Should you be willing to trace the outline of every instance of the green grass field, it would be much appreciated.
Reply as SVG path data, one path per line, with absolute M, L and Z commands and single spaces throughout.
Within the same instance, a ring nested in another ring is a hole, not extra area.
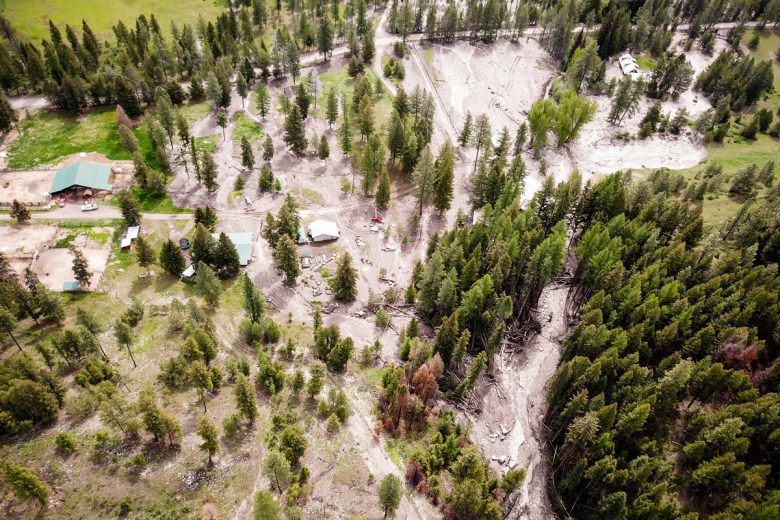
M 234 132 L 233 137 L 235 142 L 240 142 L 244 136 L 252 143 L 259 141 L 264 135 L 260 125 L 245 114 L 238 114 L 234 120 Z
M 351 97 L 354 87 L 354 80 L 348 74 L 346 67 L 336 71 L 324 73 L 319 76 L 322 84 L 322 91 L 320 94 L 318 102 L 318 110 L 320 114 L 324 113 L 324 108 L 326 104 L 328 94 L 331 88 L 335 88 L 340 99 L 341 94 L 345 93 L 347 97 Z M 389 123 L 392 110 L 392 97 L 385 91 L 380 99 L 376 101 L 374 106 L 375 120 L 375 128 L 377 131 Z M 365 73 L 371 82 L 373 88 L 376 83 L 376 77 L 371 69 L 366 68 Z M 341 106 L 339 106 L 339 111 L 341 114 Z
M 130 159 L 129 155 L 121 146 L 118 135 L 114 108 L 102 108 L 89 111 L 76 119 L 70 114 L 50 111 L 44 111 L 32 117 L 26 118 L 18 124 L 23 135 L 13 143 L 9 150 L 9 168 L 34 168 L 39 166 L 55 164 L 68 155 L 80 152 L 99 152 L 104 154 L 110 159 Z M 139 129 L 136 133 L 143 147 L 144 141 L 149 149 L 151 145 Z
M 225 0 L 114 0 L 109 3 L 101 0 L 0 0 L 0 12 L 10 20 L 15 28 L 39 44 L 42 39 L 49 39 L 48 19 L 50 19 L 64 32 L 66 23 L 81 33 L 82 20 L 85 20 L 100 39 L 114 40 L 111 27 L 121 20 L 128 26 L 133 26 L 135 18 L 144 13 L 148 18 L 152 13 L 166 34 L 169 33 L 171 21 L 175 21 L 180 26 L 186 23 L 195 26 L 199 15 L 207 21 L 213 21 L 225 7 Z

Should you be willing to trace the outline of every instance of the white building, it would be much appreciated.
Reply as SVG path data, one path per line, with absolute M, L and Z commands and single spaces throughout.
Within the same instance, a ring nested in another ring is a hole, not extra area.
M 320 219 L 309 224 L 309 230 L 308 235 L 313 242 L 329 241 L 338 239 L 340 235 L 340 231 L 336 222 Z

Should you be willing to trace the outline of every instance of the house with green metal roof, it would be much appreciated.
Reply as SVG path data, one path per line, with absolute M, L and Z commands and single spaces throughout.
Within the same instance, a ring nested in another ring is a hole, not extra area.
M 53 184 L 50 193 L 55 194 L 70 189 L 77 188 L 75 189 L 83 188 L 101 191 L 112 191 L 112 185 L 108 183 L 111 170 L 109 166 L 82 161 L 62 168 L 56 172 Z
M 249 262 L 251 257 L 252 247 L 252 234 L 245 232 L 239 232 L 237 233 L 226 233 L 227 237 L 231 240 L 237 251 L 239 256 L 240 266 L 246 266 Z M 211 234 L 215 240 L 219 240 L 219 233 Z

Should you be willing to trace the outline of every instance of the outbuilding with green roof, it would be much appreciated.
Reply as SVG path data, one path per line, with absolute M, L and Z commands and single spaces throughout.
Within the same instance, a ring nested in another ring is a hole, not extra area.
M 78 189 L 82 188 L 100 191 L 112 191 L 112 185 L 108 183 L 111 171 L 109 166 L 88 162 L 81 161 L 62 168 L 57 171 L 54 180 L 50 193 L 53 195 L 71 189 Z

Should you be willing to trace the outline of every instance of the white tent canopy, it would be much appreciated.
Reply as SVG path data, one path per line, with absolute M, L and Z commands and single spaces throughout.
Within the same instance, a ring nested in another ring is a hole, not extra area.
M 309 224 L 309 235 L 314 242 L 332 240 L 338 239 L 340 235 L 340 231 L 336 222 L 320 219 L 318 219 Z

